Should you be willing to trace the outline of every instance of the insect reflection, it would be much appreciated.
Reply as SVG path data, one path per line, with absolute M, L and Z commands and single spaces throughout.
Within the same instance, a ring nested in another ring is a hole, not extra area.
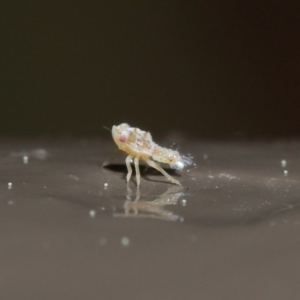
M 124 203 L 124 213 L 115 213 L 113 217 L 123 217 L 146 218 L 151 218 L 164 220 L 169 221 L 183 221 L 182 217 L 173 213 L 172 211 L 169 211 L 164 208 L 167 205 L 177 205 L 180 198 L 185 193 L 179 192 L 182 188 L 175 186 L 169 188 L 156 199 L 152 201 L 140 200 L 140 191 L 138 188 L 136 191 L 136 195 L 134 200 L 132 200 L 132 192 L 130 188 L 131 187 L 127 187 L 127 195 L 126 200 Z

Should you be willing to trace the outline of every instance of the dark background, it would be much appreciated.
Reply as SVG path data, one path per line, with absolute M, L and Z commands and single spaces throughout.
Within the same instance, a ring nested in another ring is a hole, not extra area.
M 300 129 L 299 115 L 300 17 L 300 1 L 209 1 L 74 1 L 0 1 L 1 39 L 1 84 L 0 136 L 108 136 L 102 125 L 109 127 L 124 122 L 152 132 L 156 137 L 169 131 L 181 131 L 192 137 L 205 138 L 282 138 L 299 137 Z

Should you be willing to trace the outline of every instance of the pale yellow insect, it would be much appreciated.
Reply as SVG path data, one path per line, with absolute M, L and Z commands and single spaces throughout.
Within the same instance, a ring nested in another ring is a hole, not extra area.
M 164 148 L 153 142 L 152 137 L 150 133 L 133 127 L 123 122 L 121 125 L 112 127 L 112 136 L 119 149 L 129 154 L 125 160 L 128 172 L 126 179 L 128 184 L 130 180 L 132 173 L 131 161 L 133 160 L 135 165 L 137 186 L 140 186 L 140 179 L 139 160 L 144 160 L 147 164 L 161 172 L 168 180 L 177 185 L 181 185 L 179 181 L 170 176 L 157 162 L 169 164 L 172 169 L 182 170 L 187 165 L 192 165 L 192 159 L 181 155 L 180 156 L 179 152 L 171 149 Z

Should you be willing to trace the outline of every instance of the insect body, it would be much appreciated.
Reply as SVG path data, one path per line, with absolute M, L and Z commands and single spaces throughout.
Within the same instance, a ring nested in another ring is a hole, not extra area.
M 119 149 L 127 153 L 128 155 L 125 161 L 128 171 L 127 178 L 127 183 L 129 182 L 132 174 L 132 169 L 130 164 L 133 159 L 136 172 L 137 187 L 140 185 L 140 181 L 139 160 L 144 160 L 147 164 L 161 172 L 168 180 L 175 184 L 180 185 L 180 182 L 172 177 L 157 163 L 154 161 L 169 164 L 172 169 L 181 170 L 187 165 L 191 165 L 192 161 L 190 158 L 180 155 L 179 152 L 171 149 L 164 148 L 153 142 L 152 137 L 150 133 L 139 129 L 131 127 L 125 123 L 120 124 L 122 125 L 112 127 L 112 136 Z

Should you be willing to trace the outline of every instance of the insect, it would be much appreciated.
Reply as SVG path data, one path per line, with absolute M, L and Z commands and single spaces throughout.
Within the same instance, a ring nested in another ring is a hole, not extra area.
M 125 160 L 128 172 L 126 177 L 127 183 L 129 182 L 132 174 L 131 162 L 133 161 L 135 166 L 137 186 L 140 186 L 140 181 L 139 160 L 143 160 L 150 166 L 161 172 L 168 180 L 177 185 L 181 185 L 180 182 L 175 179 L 171 176 L 162 168 L 158 162 L 169 164 L 171 168 L 178 170 L 182 170 L 184 167 L 193 163 L 191 158 L 180 155 L 178 151 L 162 147 L 153 142 L 152 137 L 150 133 L 131 126 L 123 122 L 122 124 L 112 127 L 112 136 L 119 149 L 129 154 Z

